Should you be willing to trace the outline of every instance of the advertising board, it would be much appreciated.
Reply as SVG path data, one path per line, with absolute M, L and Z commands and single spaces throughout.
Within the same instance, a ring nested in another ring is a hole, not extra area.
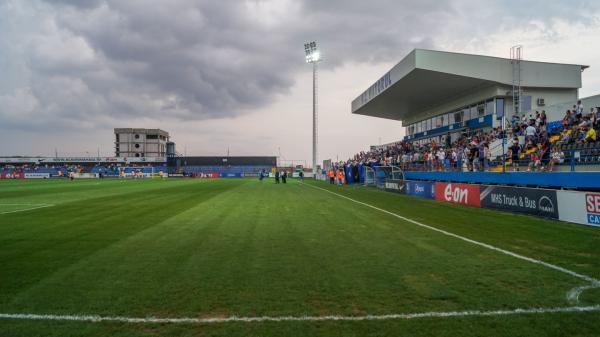
M 241 178 L 243 176 L 242 173 L 220 173 L 220 177 L 223 178 Z
M 25 177 L 23 173 L 16 173 L 12 172 L 14 173 L 1 173 L 0 175 L 0 179 L 22 179 Z
M 558 219 L 559 215 L 557 195 L 555 190 L 526 188 L 495 186 L 489 186 L 481 185 L 480 198 L 481 207 L 498 209 L 534 215 L 551 218 Z
M 50 174 L 48 173 L 24 173 L 24 178 L 27 179 L 45 179 L 50 177 Z
M 415 181 L 407 181 L 405 189 L 406 189 L 406 194 L 419 197 L 433 199 L 435 198 L 435 185 L 433 182 Z
M 448 202 L 480 207 L 480 189 L 479 185 L 475 185 L 458 183 L 435 182 L 435 198 L 438 200 Z
M 391 179 L 386 179 L 384 186 L 384 189 L 387 191 L 399 193 L 405 193 L 405 182 L 401 180 Z
M 595 226 L 600 226 L 600 193 L 588 192 L 562 191 L 557 191 L 559 220 Z

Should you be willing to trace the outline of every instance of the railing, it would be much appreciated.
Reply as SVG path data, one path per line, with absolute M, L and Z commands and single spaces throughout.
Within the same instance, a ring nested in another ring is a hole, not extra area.
M 375 167 L 364 166 L 365 174 L 364 173 L 365 178 L 364 183 L 368 186 L 376 186 L 380 188 L 385 188 L 385 184 L 387 180 L 404 180 L 404 175 L 402 169 L 397 166 L 373 166 Z
M 551 151 L 550 156 L 544 159 L 534 157 L 535 152 L 528 153 L 521 155 L 519 160 L 514 161 L 507 157 L 505 163 L 501 157 L 490 160 L 475 159 L 471 161 L 467 159 L 460 159 L 455 161 L 450 159 L 446 159 L 442 161 L 436 159 L 415 161 L 398 164 L 400 168 L 405 171 L 456 171 L 461 172 L 476 171 L 476 172 L 487 171 L 497 172 L 508 171 L 600 171 L 600 142 L 596 143 L 582 144 L 574 144 L 576 148 L 561 147 L 562 156 L 555 156 L 555 151 Z

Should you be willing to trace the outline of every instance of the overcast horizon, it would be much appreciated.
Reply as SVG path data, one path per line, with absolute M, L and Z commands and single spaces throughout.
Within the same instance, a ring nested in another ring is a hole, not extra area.
M 319 66 L 319 162 L 329 158 L 342 160 L 372 145 L 400 140 L 404 136 L 400 122 L 350 114 L 350 102 L 415 48 L 421 48 L 507 57 L 511 46 L 521 43 L 527 60 L 590 65 L 584 72 L 580 98 L 600 94 L 600 3 L 591 1 L 493 1 L 485 3 L 472 0 L 457 1 L 314 1 L 217 1 L 84 0 L 28 1 L 0 0 L 0 117 L 0 156 L 25 155 L 95 156 L 99 148 L 102 156 L 114 155 L 113 127 L 159 128 L 169 132 L 179 152 L 194 155 L 233 155 L 281 155 L 281 159 L 311 162 L 312 104 L 312 67 L 304 62 L 303 43 L 316 40 L 324 59 Z

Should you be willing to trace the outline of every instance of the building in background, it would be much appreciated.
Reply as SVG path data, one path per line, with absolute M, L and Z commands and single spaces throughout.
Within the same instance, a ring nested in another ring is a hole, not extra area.
M 169 133 L 163 130 L 159 129 L 127 128 L 114 128 L 115 140 L 115 157 L 148 157 L 153 158 L 162 157 L 166 157 L 167 151 L 167 144 L 169 141 Z

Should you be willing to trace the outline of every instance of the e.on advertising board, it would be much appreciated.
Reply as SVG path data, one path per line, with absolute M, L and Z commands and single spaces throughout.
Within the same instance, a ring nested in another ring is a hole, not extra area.
M 559 212 L 559 220 L 595 226 L 600 226 L 600 193 L 589 192 L 557 191 L 558 206 Z
M 467 205 L 479 207 L 481 206 L 480 201 L 480 189 L 479 185 L 475 185 L 458 183 L 435 182 L 435 194 L 436 200 Z

